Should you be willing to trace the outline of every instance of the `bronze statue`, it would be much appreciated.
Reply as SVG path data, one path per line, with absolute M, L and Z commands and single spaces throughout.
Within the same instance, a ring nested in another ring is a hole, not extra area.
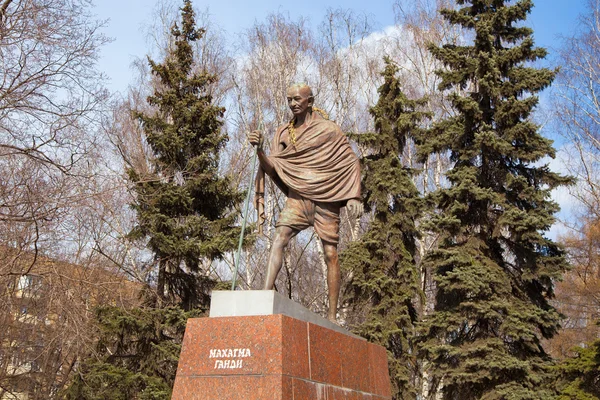
M 257 209 L 259 213 L 259 230 L 264 220 L 263 211 L 264 173 L 268 174 L 288 198 L 276 224 L 276 229 L 268 262 L 264 289 L 272 290 L 283 261 L 283 250 L 291 239 L 302 230 L 312 225 L 322 242 L 327 270 L 327 277 L 329 304 L 328 319 L 335 322 L 340 288 L 340 272 L 337 249 L 339 238 L 340 208 L 346 206 L 352 217 L 358 217 L 363 211 L 360 193 L 360 170 L 358 158 L 338 125 L 319 114 L 313 105 L 314 99 L 311 88 L 303 84 L 295 84 L 288 89 L 287 100 L 293 115 L 291 123 L 278 127 L 268 157 L 263 150 L 263 137 L 260 131 L 253 131 L 249 137 L 250 143 L 256 147 L 260 164 L 257 180 Z

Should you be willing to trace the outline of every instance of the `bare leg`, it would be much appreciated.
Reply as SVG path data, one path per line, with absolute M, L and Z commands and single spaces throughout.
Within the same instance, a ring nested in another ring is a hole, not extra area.
M 333 243 L 322 241 L 324 253 L 325 262 L 327 266 L 327 278 L 329 302 L 328 319 L 333 322 L 336 322 L 337 308 L 340 290 L 340 284 L 341 276 L 338 258 L 337 245 Z
M 269 256 L 267 267 L 267 275 L 265 280 L 264 289 L 267 290 L 271 290 L 274 288 L 274 284 L 283 262 L 283 251 L 289 242 L 299 231 L 287 226 L 278 226 L 276 229 L 272 246 Z

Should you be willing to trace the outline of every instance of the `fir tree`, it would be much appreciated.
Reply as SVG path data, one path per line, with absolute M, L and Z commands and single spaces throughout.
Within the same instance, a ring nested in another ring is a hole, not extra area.
M 212 104 L 209 87 L 217 77 L 195 67 L 192 43 L 202 37 L 204 30 L 196 28 L 194 14 L 190 0 L 185 0 L 181 12 L 181 27 L 173 25 L 174 48 L 160 65 L 149 59 L 156 89 L 147 101 L 156 111 L 151 115 L 140 112 L 133 113 L 140 123 L 153 154 L 153 175 L 140 177 L 134 170 L 127 171 L 136 189 L 137 201 L 133 208 L 137 211 L 138 225 L 131 236 L 149 239 L 148 247 L 154 254 L 158 266 L 157 279 L 146 287 L 142 296 L 144 304 L 138 308 L 103 307 L 98 310 L 99 340 L 96 353 L 81 363 L 75 378 L 65 395 L 67 399 L 88 400 L 111 399 L 170 399 L 187 318 L 200 316 L 208 308 L 209 292 L 216 284 L 201 267 L 236 247 L 240 228 L 234 227 L 234 206 L 242 200 L 243 195 L 233 188 L 229 179 L 220 177 L 218 171 L 219 153 L 228 138 L 220 131 L 224 109 Z
M 377 104 L 369 110 L 375 121 L 375 132 L 355 135 L 354 139 L 367 148 L 367 155 L 361 159 L 363 174 L 363 186 L 365 209 L 372 211 L 373 219 L 368 230 L 360 240 L 351 244 L 342 256 L 342 267 L 351 272 L 353 277 L 348 289 L 354 312 L 358 314 L 366 314 L 363 322 L 357 328 L 357 333 L 372 342 L 383 345 L 388 351 L 390 371 L 393 384 L 394 399 L 414 399 L 416 394 L 414 383 L 418 368 L 411 342 L 418 313 L 419 288 L 415 257 L 416 241 L 418 237 L 415 221 L 419 214 L 420 201 L 418 192 L 412 180 L 413 171 L 403 166 L 400 158 L 410 137 L 419 132 L 418 123 L 427 115 L 417 110 L 426 102 L 410 100 L 402 93 L 397 75 L 398 69 L 392 61 L 385 58 L 384 84 L 378 90 L 380 96 Z
M 178 306 L 159 308 L 145 307 L 127 310 L 117 307 L 108 306 L 97 309 L 97 317 L 100 329 L 96 353 L 104 355 L 99 357 L 90 357 L 82 362 L 74 379 L 64 395 L 67 400 L 126 400 L 131 399 L 170 400 L 174 382 L 182 340 L 188 318 L 200 316 L 200 311 L 185 312 Z
M 557 400 L 600 400 L 600 341 L 596 341 L 586 346 L 574 348 L 575 356 L 564 360 L 557 366 L 557 385 L 560 394 Z
M 550 198 L 550 191 L 571 181 L 551 171 L 541 161 L 555 154 L 551 141 L 542 137 L 529 117 L 539 99 L 534 95 L 551 84 L 556 72 L 543 68 L 533 68 L 528 64 L 546 56 L 546 50 L 534 46 L 531 29 L 521 25 L 532 8 L 532 0 L 458 0 L 460 8 L 443 10 L 442 14 L 448 21 L 473 32 L 473 45 L 432 47 L 431 52 L 447 68 L 438 72 L 442 80 L 440 90 L 455 89 L 450 96 L 456 115 L 436 124 L 421 148 L 424 157 L 433 152 L 449 152 L 454 165 L 447 175 L 448 185 L 433 195 L 438 211 L 430 221 L 429 227 L 440 235 L 439 248 L 428 256 L 426 261 L 435 272 L 437 287 L 435 311 L 425 319 L 420 349 L 429 361 L 434 386 L 441 387 L 444 399 L 551 399 L 554 393 L 545 386 L 549 375 L 549 358 L 540 344 L 541 339 L 553 336 L 559 327 L 560 316 L 548 302 L 553 296 L 553 282 L 567 266 L 562 250 L 543 234 L 551 227 L 558 207 Z
M 181 303 L 185 309 L 208 305 L 208 291 L 214 283 L 209 280 L 207 271 L 202 270 L 201 260 L 213 260 L 235 248 L 240 229 L 234 226 L 236 215 L 230 211 L 242 200 L 242 194 L 235 189 L 228 178 L 219 176 L 218 168 L 220 151 L 228 138 L 221 130 L 224 108 L 212 104 L 209 87 L 218 77 L 195 67 L 192 43 L 202 37 L 204 30 L 196 28 L 191 2 L 186 0 L 182 9 L 181 28 L 175 24 L 171 31 L 175 46 L 161 65 L 149 59 L 152 73 L 157 80 L 154 94 L 146 100 L 156 111 L 152 114 L 134 112 L 142 127 L 149 145 L 154 153 L 153 166 L 155 178 L 147 179 L 130 170 L 129 175 L 135 186 L 137 201 L 134 206 L 138 217 L 138 224 L 133 236 L 149 238 L 148 246 L 154 254 L 159 268 L 157 276 L 157 291 L 159 299 L 168 304 Z

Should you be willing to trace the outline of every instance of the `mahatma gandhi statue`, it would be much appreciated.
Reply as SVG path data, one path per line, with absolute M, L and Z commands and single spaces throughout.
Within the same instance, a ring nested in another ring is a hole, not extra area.
M 304 84 L 295 84 L 287 90 L 287 101 L 293 117 L 289 123 L 279 127 L 275 133 L 269 156 L 263 151 L 263 132 L 255 131 L 249 135 L 250 144 L 256 146 L 260 165 L 257 177 L 257 209 L 259 213 L 259 224 L 264 223 L 263 212 L 264 177 L 265 172 L 287 196 L 287 201 L 277 220 L 275 234 L 268 262 L 264 289 L 272 291 L 277 276 L 282 266 L 284 249 L 292 238 L 311 225 L 322 242 L 327 270 L 328 295 L 329 301 L 328 319 L 335 322 L 340 289 L 340 271 L 337 248 L 339 240 L 340 209 L 345 206 L 352 217 L 357 217 L 364 211 L 361 199 L 360 168 L 358 159 L 345 136 L 337 124 L 327 119 L 323 112 L 314 107 L 314 98 L 311 88 Z

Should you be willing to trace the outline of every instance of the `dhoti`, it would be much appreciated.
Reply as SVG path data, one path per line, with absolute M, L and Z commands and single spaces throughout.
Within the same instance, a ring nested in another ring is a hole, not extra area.
M 339 229 L 340 219 L 339 215 L 341 206 L 341 202 L 316 202 L 305 198 L 295 192 L 290 190 L 284 207 L 279 216 L 276 227 L 283 226 L 288 226 L 299 231 L 303 230 L 310 226 L 314 227 L 315 231 L 321 240 L 334 244 L 339 243 Z

